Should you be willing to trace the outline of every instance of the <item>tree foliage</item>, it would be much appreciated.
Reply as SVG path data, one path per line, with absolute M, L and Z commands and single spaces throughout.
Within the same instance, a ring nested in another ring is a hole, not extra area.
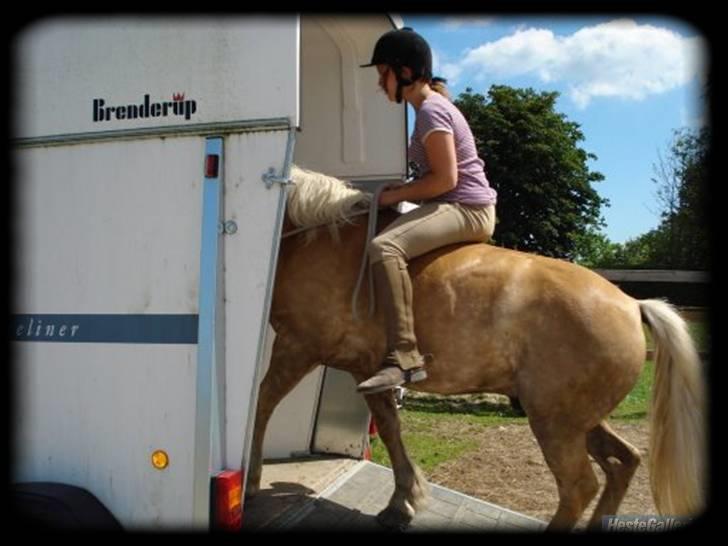
M 579 126 L 554 109 L 558 92 L 536 92 L 531 89 L 517 89 L 505 86 L 491 86 L 487 98 L 468 89 L 454 101 L 468 120 L 473 131 L 479 154 L 485 161 L 488 179 L 498 193 L 496 244 L 507 247 L 558 258 L 573 259 L 584 242 L 582 234 L 593 231 L 603 223 L 600 215 L 601 205 L 608 205 L 607 200 L 600 197 L 591 184 L 604 179 L 603 174 L 589 170 L 587 161 L 596 157 L 578 147 L 584 136 Z
M 653 266 L 680 269 L 709 269 L 710 261 L 710 239 L 708 215 L 708 170 L 710 145 L 710 131 L 705 127 L 698 130 L 691 131 L 684 129 L 676 131 L 667 162 L 661 160 L 656 169 L 659 178 L 653 180 L 658 186 L 658 198 L 662 206 L 661 216 L 662 220 L 656 231 L 660 233 L 657 244 L 653 246 L 649 259 Z
M 655 176 L 652 180 L 657 185 L 656 198 L 661 221 L 658 227 L 623 244 L 611 243 L 603 234 L 593 231 L 586 232 L 578 237 L 576 261 L 588 267 L 615 268 L 710 270 L 710 239 L 708 215 L 708 170 L 710 134 L 707 128 L 693 131 L 684 129 L 676 131 L 667 156 L 660 156 L 654 168 Z

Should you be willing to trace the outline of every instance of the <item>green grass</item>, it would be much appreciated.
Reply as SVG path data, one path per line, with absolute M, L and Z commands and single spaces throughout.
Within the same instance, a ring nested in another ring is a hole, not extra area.
M 705 322 L 692 322 L 688 324 L 690 333 L 694 340 L 699 351 L 710 352 L 710 330 L 709 323 Z
M 425 472 L 432 470 L 439 464 L 456 458 L 469 451 L 476 449 L 478 444 L 467 431 L 472 429 L 509 423 L 527 424 L 527 419 L 519 415 L 508 406 L 484 401 L 477 401 L 477 397 L 441 397 L 433 395 L 406 399 L 405 406 L 399 413 L 404 441 L 410 458 Z M 380 439 L 376 438 L 372 445 L 372 462 L 391 467 L 388 455 Z
M 612 419 L 629 420 L 643 419 L 647 417 L 651 398 L 654 375 L 654 362 L 647 361 L 633 389 L 619 405 L 611 415 Z M 710 351 L 710 330 L 707 322 L 689 322 L 688 327 L 691 335 L 699 351 Z M 649 330 L 645 328 L 648 350 L 654 350 L 654 343 Z
M 431 433 L 424 433 L 404 432 L 403 439 L 410 457 L 423 471 L 428 472 L 435 468 L 438 464 L 457 458 L 465 452 L 476 448 L 476 442 L 466 439 L 443 438 Z M 372 461 L 378 464 L 391 467 L 388 455 L 381 439 L 377 438 L 372 442 Z M 408 419 L 404 418 L 405 426 Z
M 710 330 L 709 323 L 705 322 L 688 322 L 688 329 L 695 343 L 698 351 L 710 352 Z M 643 327 L 647 341 L 647 349 L 655 349 L 650 330 L 644 326 Z
M 651 397 L 654 374 L 654 362 L 647 361 L 633 389 L 611 414 L 611 418 L 623 420 L 637 420 L 647 418 Z

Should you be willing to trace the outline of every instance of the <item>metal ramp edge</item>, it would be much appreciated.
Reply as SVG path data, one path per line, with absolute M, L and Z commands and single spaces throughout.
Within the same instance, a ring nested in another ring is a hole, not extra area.
M 364 460 L 356 464 L 317 495 L 310 497 L 307 501 L 283 514 L 268 528 L 278 530 L 338 531 L 361 531 L 382 532 L 383 528 L 377 523 L 375 517 L 387 504 L 394 488 L 392 469 Z M 435 484 L 430 483 L 431 499 L 427 506 L 416 515 L 406 532 L 536 532 L 545 530 L 547 523 L 534 518 Z

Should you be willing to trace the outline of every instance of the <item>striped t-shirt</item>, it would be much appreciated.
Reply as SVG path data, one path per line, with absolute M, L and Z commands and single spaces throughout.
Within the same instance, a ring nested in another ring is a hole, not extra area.
M 423 176 L 431 171 L 424 146 L 425 139 L 434 131 L 444 131 L 454 135 L 454 139 L 457 163 L 458 178 L 456 188 L 435 198 L 435 201 L 456 202 L 468 205 L 490 205 L 496 203 L 497 193 L 489 184 L 484 171 L 484 161 L 478 157 L 477 150 L 472 132 L 465 118 L 455 105 L 438 93 L 433 93 L 425 99 L 417 113 L 409 148 L 409 160 L 415 164 L 417 178 Z

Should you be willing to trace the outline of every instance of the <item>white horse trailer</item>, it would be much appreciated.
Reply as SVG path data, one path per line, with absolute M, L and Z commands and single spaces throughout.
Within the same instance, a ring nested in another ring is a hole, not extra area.
M 76 486 L 92 494 L 124 528 L 239 528 L 244 485 L 259 385 L 274 336 L 267 324 L 285 201 L 285 183 L 292 163 L 359 182 L 400 179 L 406 172 L 406 111 L 377 93 L 377 71 L 361 69 L 380 34 L 403 23 L 396 17 L 267 17 L 125 18 L 47 18 L 25 29 L 15 42 L 15 114 L 13 126 L 15 289 L 11 337 L 14 413 L 12 481 L 30 489 L 39 482 Z M 368 412 L 349 375 L 320 368 L 293 391 L 275 412 L 266 439 L 264 456 L 279 458 L 324 451 L 361 459 L 367 447 Z

